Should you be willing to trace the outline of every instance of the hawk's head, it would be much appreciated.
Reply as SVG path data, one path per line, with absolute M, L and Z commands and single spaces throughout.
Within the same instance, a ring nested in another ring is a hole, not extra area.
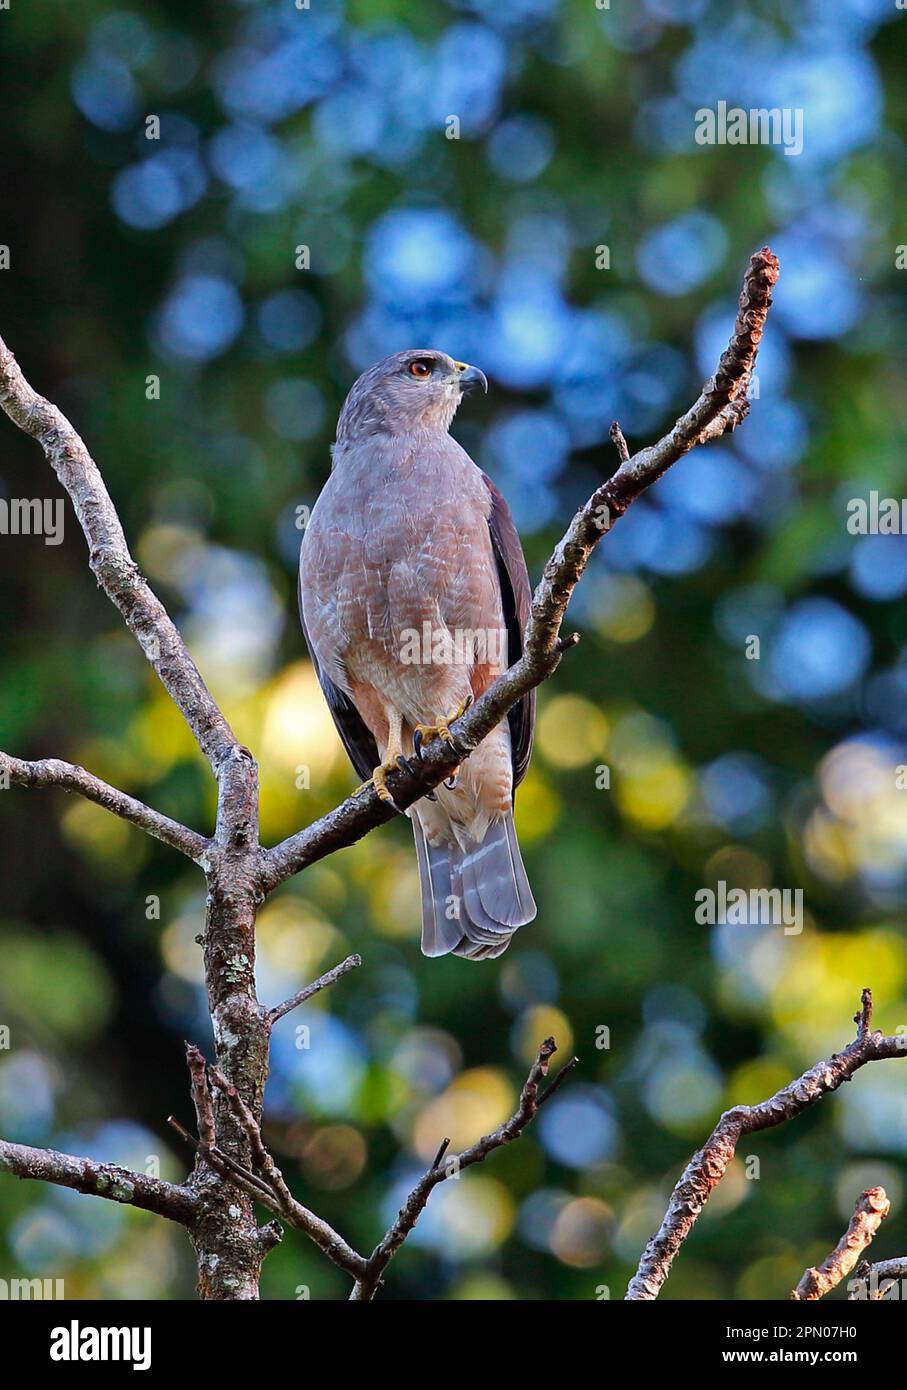
M 487 390 L 487 379 L 478 368 L 456 361 L 440 351 L 412 349 L 389 356 L 366 370 L 353 385 L 345 401 L 338 424 L 337 443 L 344 444 L 375 433 L 405 434 L 421 428 L 447 431 L 464 392 L 475 383 Z

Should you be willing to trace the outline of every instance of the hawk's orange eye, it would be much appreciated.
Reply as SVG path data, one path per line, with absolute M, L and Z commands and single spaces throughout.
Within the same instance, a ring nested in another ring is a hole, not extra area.
M 410 363 L 409 368 L 410 374 L 418 378 L 423 379 L 431 374 L 431 366 L 426 362 L 421 360 L 417 360 Z

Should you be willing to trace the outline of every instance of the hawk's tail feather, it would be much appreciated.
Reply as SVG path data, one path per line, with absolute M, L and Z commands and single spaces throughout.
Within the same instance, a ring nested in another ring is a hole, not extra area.
M 462 934 L 459 921 L 448 916 L 452 891 L 452 878 L 450 860 L 453 848 L 449 846 L 433 846 L 428 843 L 424 829 L 417 813 L 412 815 L 412 820 L 419 868 L 422 908 L 422 953 L 429 957 L 442 956 L 451 952 L 459 944 Z
M 522 861 L 511 813 L 490 823 L 482 843 L 465 852 L 457 843 L 431 845 L 417 814 L 412 817 L 419 865 L 422 900 L 422 950 L 427 957 L 452 953 L 471 959 L 492 959 L 504 953 L 515 930 L 534 919 L 536 908 Z

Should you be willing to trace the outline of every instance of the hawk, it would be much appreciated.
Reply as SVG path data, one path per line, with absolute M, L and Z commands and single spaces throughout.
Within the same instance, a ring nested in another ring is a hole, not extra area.
M 468 387 L 488 384 L 482 371 L 436 350 L 408 350 L 387 357 L 364 372 L 350 390 L 339 418 L 330 476 L 313 509 L 300 547 L 299 606 L 306 644 L 343 744 L 360 777 L 372 780 L 380 797 L 392 800 L 384 779 L 393 765 L 419 755 L 421 742 L 437 735 L 453 743 L 448 725 L 519 656 L 531 598 L 527 569 L 513 519 L 500 492 L 447 431 Z M 494 729 L 450 779 L 406 811 L 413 824 L 422 893 L 422 952 L 431 957 L 452 953 L 473 960 L 500 957 L 516 929 L 534 919 L 536 909 L 515 836 L 513 795 L 529 764 L 536 706 L 533 691 Z

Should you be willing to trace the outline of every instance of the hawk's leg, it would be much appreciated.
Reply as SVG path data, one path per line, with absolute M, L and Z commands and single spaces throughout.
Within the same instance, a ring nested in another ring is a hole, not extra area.
M 410 769 L 402 749 L 402 716 L 393 706 L 387 706 L 386 711 L 388 722 L 388 740 L 382 762 L 376 767 L 370 780 L 378 796 L 389 804 L 400 814 L 405 814 L 395 802 L 386 784 L 387 773 L 398 768 L 409 771 Z M 359 790 L 370 784 L 363 783 Z
M 469 694 L 461 703 L 455 712 L 446 719 L 440 719 L 434 726 L 416 725 L 413 732 L 413 747 L 416 757 L 421 759 L 422 755 L 421 750 L 423 743 L 439 737 L 452 748 L 454 752 L 463 757 L 467 756 L 466 751 L 459 748 L 448 724 L 455 722 L 474 702 L 473 694 Z M 456 785 L 456 776 L 448 780 L 447 785 Z

